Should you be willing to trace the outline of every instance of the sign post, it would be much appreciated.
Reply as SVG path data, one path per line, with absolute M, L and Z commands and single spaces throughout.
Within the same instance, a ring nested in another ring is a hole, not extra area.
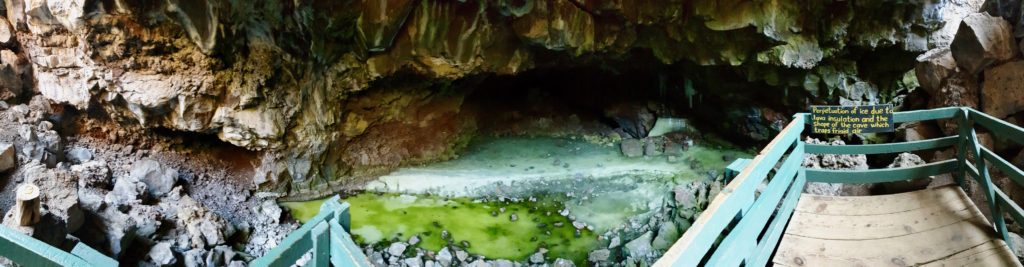
M 893 119 L 893 112 L 892 105 L 885 105 L 855 106 L 811 106 L 811 122 L 812 132 L 818 134 L 833 134 L 842 135 L 885 132 L 894 132 Z

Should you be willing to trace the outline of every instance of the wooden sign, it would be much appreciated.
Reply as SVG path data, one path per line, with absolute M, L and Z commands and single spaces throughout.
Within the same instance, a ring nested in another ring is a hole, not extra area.
M 818 134 L 853 134 L 886 132 L 894 132 L 893 119 L 893 110 L 891 105 L 872 105 L 870 106 L 811 106 L 811 122 L 812 132 Z

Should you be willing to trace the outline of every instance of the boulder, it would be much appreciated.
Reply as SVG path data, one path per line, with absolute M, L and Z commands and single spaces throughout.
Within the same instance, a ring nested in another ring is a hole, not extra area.
M 557 258 L 552 265 L 554 267 L 575 267 L 575 265 L 572 261 L 565 259 L 561 258 Z
M 423 262 L 421 258 L 419 257 L 412 257 L 404 260 L 405 266 L 410 267 L 421 267 L 423 266 Z
M 90 149 L 82 147 L 74 147 L 69 149 L 65 156 L 66 159 L 74 164 L 80 164 L 88 161 L 93 158 L 93 151 Z
M 649 231 L 639 237 L 625 244 L 626 251 L 630 257 L 637 258 L 645 258 L 651 255 L 653 251 L 651 245 L 653 233 Z
M 932 179 L 929 177 L 917 177 L 919 178 L 909 180 L 883 183 L 878 184 L 876 188 L 873 190 L 875 194 L 893 194 L 914 191 L 927 188 Z M 921 157 L 915 154 L 905 152 L 898 155 L 891 164 L 888 165 L 887 168 L 892 168 L 911 167 L 921 165 L 927 163 Z
M 658 137 L 649 137 L 644 139 L 644 155 L 653 157 L 657 156 L 661 156 L 664 152 L 665 148 L 665 139 Z
M 984 72 L 985 78 L 981 92 L 982 111 L 997 118 L 1005 118 L 1024 109 L 1024 61 L 1014 61 L 990 68 Z
M 822 154 L 805 154 L 802 166 L 808 168 L 842 170 L 866 170 L 869 168 L 866 155 L 861 154 L 851 155 Z M 808 182 L 804 190 L 805 193 L 818 195 L 841 196 L 870 195 L 870 188 L 868 185 L 858 184 L 823 183 L 816 182 Z M 837 140 L 830 142 L 822 141 L 809 137 L 804 141 L 809 144 L 846 145 L 842 140 Z
M 589 262 L 599 263 L 604 262 L 608 260 L 611 252 L 607 249 L 602 249 L 598 250 L 595 250 L 589 253 L 588 258 Z
M 111 186 L 111 174 L 106 162 L 104 161 L 88 161 L 83 163 L 71 166 L 70 169 L 78 178 L 78 186 L 80 189 L 85 188 L 90 188 L 109 189 Z
M 981 7 L 980 12 L 986 12 L 991 15 L 1001 17 L 1009 22 L 1014 27 L 1014 37 L 1024 37 L 1024 17 L 1021 16 L 1021 0 L 986 0 Z
M 1007 21 L 999 17 L 994 17 L 984 13 L 975 13 L 964 17 L 950 46 L 952 55 L 959 67 L 969 74 L 978 74 L 989 66 L 1012 59 L 1018 52 L 1012 33 L 1012 29 Z
M 435 258 L 441 266 L 447 267 L 452 265 L 451 264 L 453 259 L 453 256 L 450 251 L 448 247 L 443 247 L 438 253 L 435 257 Z
M 622 153 L 627 157 L 636 157 L 643 156 L 644 152 L 645 142 L 639 139 L 623 139 L 620 144 Z
M 897 134 L 905 141 L 914 141 L 925 140 L 939 137 L 943 134 L 937 126 L 928 122 L 910 122 L 901 124 L 896 130 Z
M 85 219 L 79 203 L 78 196 L 77 177 L 70 172 L 64 169 L 50 169 L 38 164 L 31 164 L 24 167 L 23 175 L 22 179 L 24 183 L 35 184 L 43 194 L 41 194 L 42 202 L 45 212 L 51 214 L 66 226 L 68 232 L 75 232 L 81 227 Z
M 696 218 L 697 213 L 701 211 L 705 203 L 707 203 L 709 198 L 708 183 L 701 181 L 695 181 L 687 184 L 676 186 L 673 190 L 675 204 L 679 216 L 686 219 L 691 219 Z
M 15 149 L 13 144 L 4 143 L 0 143 L 0 173 L 3 173 L 12 170 L 16 167 Z
M 670 221 L 661 223 L 658 232 L 651 245 L 653 249 L 664 251 L 674 244 L 676 240 L 680 237 L 680 232 L 678 228 L 675 223 Z
M 398 256 L 403 255 L 408 245 L 404 243 L 400 242 L 395 242 L 390 245 L 387 250 L 388 253 L 393 256 Z
M 143 196 L 145 196 L 146 188 L 145 184 L 131 176 L 123 176 L 115 179 L 114 185 L 112 190 L 105 195 L 104 202 L 106 203 L 118 206 L 126 206 L 138 203 L 141 203 Z
M 207 252 L 205 250 L 196 248 L 198 249 L 194 249 L 186 251 L 183 256 L 184 260 L 184 267 L 201 267 L 206 266 L 204 260 L 206 257 Z
M 937 94 L 943 82 L 951 75 L 956 72 L 957 64 L 948 48 L 938 48 L 929 51 L 916 58 L 918 62 L 915 68 L 915 73 L 921 88 L 933 96 Z
M 108 206 L 94 217 L 99 221 L 97 224 L 103 227 L 89 230 L 98 230 L 105 236 L 110 247 L 108 248 L 115 258 L 120 256 L 136 238 L 151 240 L 154 235 L 162 223 L 162 219 L 157 211 L 152 206 L 136 205 L 124 212 L 113 206 Z
M 536 252 L 529 257 L 529 261 L 532 263 L 537 264 L 544 263 L 545 261 L 545 257 L 543 252 Z
M 130 177 L 144 183 L 147 188 L 147 192 L 156 198 L 163 196 L 173 188 L 178 178 L 178 170 L 164 166 L 155 160 L 151 159 L 144 159 L 134 164 L 130 173 Z
M 147 255 L 148 259 L 157 266 L 169 266 L 174 265 L 177 261 L 173 252 L 171 249 L 171 243 L 166 241 L 158 243 L 151 248 Z
M 222 218 L 197 202 L 189 196 L 185 195 L 178 200 L 176 205 L 172 203 L 160 206 L 168 213 L 171 205 L 176 206 L 176 224 L 178 229 L 184 229 L 188 239 L 187 242 L 192 248 L 210 248 L 225 244 L 229 238 L 233 235 L 235 230 L 232 225 Z
M 978 108 L 979 102 L 979 84 L 975 75 L 964 72 L 957 72 L 949 77 L 937 93 L 931 96 L 928 105 L 929 108 L 949 107 L 965 107 Z M 956 120 L 948 119 L 938 121 L 940 128 L 945 135 L 957 135 L 958 123 Z

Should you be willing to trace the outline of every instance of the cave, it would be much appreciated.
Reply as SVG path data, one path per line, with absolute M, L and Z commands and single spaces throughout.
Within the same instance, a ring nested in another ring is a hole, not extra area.
M 16 233 L 20 241 L 72 260 L 96 260 L 90 265 L 191 266 L 240 266 L 264 264 L 291 248 L 304 248 L 322 240 L 305 234 L 325 233 L 345 244 L 359 266 L 664 266 L 682 236 L 701 231 L 723 199 L 735 195 L 734 175 L 755 173 L 743 164 L 776 156 L 770 146 L 815 107 L 885 107 L 902 119 L 941 113 L 943 119 L 902 123 L 873 133 L 823 134 L 805 131 L 792 141 L 821 151 L 829 146 L 911 142 L 913 147 L 946 144 L 963 133 L 950 107 L 970 108 L 1015 126 L 1024 121 L 1021 5 L 1012 1 L 702 1 L 506 1 L 132 1 L 6 1 L 0 7 L 0 213 L 0 245 Z M 791 168 L 860 171 L 944 163 L 949 169 L 957 149 L 940 147 L 900 153 L 812 154 L 756 170 L 766 177 L 788 172 Z M 850 186 L 817 182 L 795 192 L 841 197 L 908 193 L 954 177 L 920 178 L 899 193 L 881 182 Z M 1017 167 L 1024 161 L 1024 145 L 978 126 L 976 141 Z M 993 183 L 1019 204 L 1024 196 L 1013 175 L 993 171 Z M 46 256 L 0 251 L 0 265 L 34 266 Z M 965 183 L 963 193 L 981 206 L 992 199 L 978 183 Z M 742 189 L 757 197 L 776 195 L 774 178 Z M 785 204 L 753 213 L 770 218 L 785 217 Z M 717 221 L 725 232 L 743 228 L 738 218 Z M 290 265 L 324 257 L 303 251 L 304 258 L 280 264 Z M 1020 225 L 1008 216 L 1009 233 L 1020 233 Z M 717 261 L 707 254 L 691 266 Z M 735 252 L 711 243 L 709 249 Z

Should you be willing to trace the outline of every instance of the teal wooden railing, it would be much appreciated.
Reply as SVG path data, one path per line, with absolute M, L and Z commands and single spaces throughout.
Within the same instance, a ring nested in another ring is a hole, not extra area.
M 1003 215 L 1008 213 L 1016 221 L 1024 221 L 1024 211 L 992 182 L 989 168 L 994 167 L 1006 174 L 1018 185 L 1024 185 L 1024 172 L 978 143 L 976 128 L 983 128 L 992 134 L 1024 145 L 1024 129 L 969 108 L 950 107 L 936 109 L 893 113 L 894 123 L 936 120 L 957 120 L 959 124 L 959 135 L 896 143 L 835 146 L 819 144 L 807 144 L 799 139 L 809 120 L 809 114 L 803 113 L 795 115 L 793 120 L 756 156 L 751 160 L 740 159 L 729 165 L 726 171 L 727 179 L 735 175 L 684 235 L 656 262 L 654 266 L 763 266 L 768 263 L 794 210 L 805 184 L 809 182 L 850 183 L 874 183 L 898 181 L 949 173 L 953 174 L 958 184 L 963 186 L 965 177 L 969 176 L 978 182 L 986 193 L 987 203 L 993 215 L 993 228 L 1010 244 Z M 908 167 L 862 170 L 830 170 L 801 168 L 803 154 L 876 154 L 895 153 L 956 147 L 958 152 L 957 158 Z M 770 174 L 771 178 L 764 190 L 759 195 L 754 191 Z
M 340 202 L 339 196 L 335 196 L 325 202 L 316 216 L 291 233 L 275 248 L 251 262 L 250 266 L 264 267 L 275 266 L 291 266 L 304 256 L 311 253 L 311 257 L 305 266 L 356 266 L 365 267 L 372 266 L 356 244 L 352 240 L 349 234 L 350 224 L 349 204 Z M 118 266 L 118 262 L 80 242 L 70 253 L 0 225 L 0 256 L 24 266 Z

